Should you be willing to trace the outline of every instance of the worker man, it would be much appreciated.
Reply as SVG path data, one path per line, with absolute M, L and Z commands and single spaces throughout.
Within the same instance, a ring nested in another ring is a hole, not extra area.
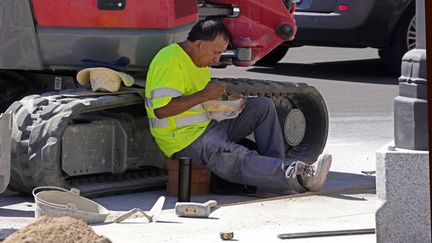
M 214 19 L 206 19 L 198 22 L 191 30 L 186 40 L 180 43 L 174 43 L 160 50 L 151 63 L 147 77 L 145 94 L 146 98 L 146 106 L 151 132 L 160 148 L 168 157 L 177 158 L 186 156 L 191 158 L 193 164 L 203 163 L 214 173 L 224 179 L 232 182 L 264 188 L 279 190 L 287 190 L 292 189 L 298 192 L 313 191 L 319 191 L 325 183 L 332 159 L 328 154 L 321 155 L 317 161 L 311 165 L 300 161 L 285 159 L 284 144 L 281 129 L 273 102 L 265 97 L 246 98 L 243 111 L 235 118 L 218 121 L 210 120 L 202 105 L 206 101 L 219 99 L 226 92 L 227 84 L 217 80 L 211 80 L 209 66 L 219 62 L 220 56 L 226 49 L 230 41 L 231 36 L 224 24 Z M 253 132 L 258 150 L 251 150 L 236 143 Z

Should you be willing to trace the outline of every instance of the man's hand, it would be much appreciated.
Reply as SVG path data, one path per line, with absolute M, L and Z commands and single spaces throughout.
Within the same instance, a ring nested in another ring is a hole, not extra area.
M 226 93 L 226 90 L 227 86 L 226 82 L 221 81 L 217 79 L 212 79 L 207 85 L 201 92 L 208 100 L 213 100 L 218 99 Z
M 227 87 L 226 83 L 215 79 L 210 81 L 204 89 L 194 94 L 187 96 L 181 96 L 174 98 L 165 106 L 158 108 L 154 110 L 156 117 L 160 119 L 179 114 L 193 107 L 194 106 L 202 103 L 209 100 L 219 99 L 225 92 Z

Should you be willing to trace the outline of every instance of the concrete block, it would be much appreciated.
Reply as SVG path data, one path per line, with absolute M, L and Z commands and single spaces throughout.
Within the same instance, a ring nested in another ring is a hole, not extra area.
M 377 152 L 377 163 L 376 186 L 379 207 L 376 213 L 376 232 L 377 242 L 390 242 L 394 243 L 403 242 L 431 242 L 430 194 L 429 167 L 429 151 L 424 151 L 410 150 L 395 148 L 392 142 Z
M 402 59 L 401 70 L 401 75 L 399 78 L 399 82 L 402 83 L 420 84 L 427 85 L 427 74 L 426 49 L 420 49 L 416 48 L 411 50 L 406 53 L 405 54 Z
M 414 49 L 409 51 L 403 56 L 401 68 L 401 75 L 399 78 L 399 96 L 395 97 L 394 108 L 394 129 L 395 143 L 396 147 L 411 150 L 428 150 L 428 139 L 427 116 L 428 118 L 427 100 L 426 51 L 425 49 Z
M 398 96 L 396 96 L 394 104 L 394 135 L 396 147 L 412 150 L 428 150 L 428 127 L 427 118 L 428 120 L 427 100 Z

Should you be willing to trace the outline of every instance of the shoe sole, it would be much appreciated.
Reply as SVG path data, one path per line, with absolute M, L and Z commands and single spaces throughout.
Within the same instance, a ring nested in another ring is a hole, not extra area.
M 332 156 L 329 154 L 325 154 L 321 155 L 317 162 L 317 167 L 315 172 L 319 172 L 319 175 L 316 175 L 317 179 L 317 180 L 314 184 L 314 185 L 309 188 L 308 189 L 313 192 L 318 192 L 324 185 L 327 179 L 327 178 L 332 161 Z

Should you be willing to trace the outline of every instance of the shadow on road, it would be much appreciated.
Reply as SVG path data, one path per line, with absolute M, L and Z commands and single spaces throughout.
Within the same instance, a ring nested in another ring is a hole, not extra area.
M 342 61 L 321 62 L 313 63 L 279 63 L 274 67 L 255 66 L 247 70 L 251 72 L 271 74 L 319 79 L 324 79 L 336 81 L 358 82 L 365 83 L 372 83 L 394 85 L 398 85 L 398 76 L 393 76 L 386 71 L 384 65 L 380 59 L 362 59 L 364 60 Z
M 273 194 L 273 197 L 265 198 L 261 198 L 254 195 L 226 195 L 210 194 L 192 197 L 192 201 L 197 202 L 205 202 L 209 200 L 216 200 L 219 205 L 228 205 L 252 203 L 260 201 L 274 200 L 292 197 L 300 197 L 321 194 L 319 195 L 334 197 L 349 200 L 359 200 L 358 197 L 348 196 L 351 194 L 361 193 L 365 192 L 370 193 L 374 193 L 375 183 L 375 177 L 358 174 L 339 172 L 330 172 L 325 186 L 320 193 L 311 193 L 284 195 L 282 194 Z M 117 211 L 127 211 L 133 208 L 139 208 L 146 211 L 150 210 L 153 205 L 160 196 L 165 196 L 165 190 L 157 190 L 153 191 L 145 191 L 120 195 L 102 197 L 98 198 L 91 198 L 95 201 L 110 210 Z M 34 217 L 33 206 L 33 198 L 28 195 L 24 195 L 10 191 L 6 191 L 2 196 L 0 203 L 0 217 Z M 164 209 L 174 209 L 177 197 L 166 196 Z M 3 208 L 6 206 L 16 205 L 21 204 L 20 208 Z
M 34 211 L 28 211 L 13 209 L 6 209 L 0 208 L 0 217 L 34 217 Z
M 285 195 L 279 194 L 273 194 L 273 197 L 265 198 L 256 197 L 255 195 L 226 195 L 210 194 L 192 197 L 192 201 L 197 202 L 205 202 L 209 200 L 216 200 L 219 205 L 233 205 L 251 203 L 259 201 L 275 200 L 291 196 L 298 197 L 321 194 L 320 195 L 335 197 L 348 200 L 362 200 L 357 197 L 352 197 L 348 194 L 365 193 L 374 193 L 375 183 L 375 177 L 358 174 L 339 172 L 330 172 L 328 178 L 327 182 L 321 193 L 312 193 Z M 93 199 L 110 210 L 119 211 L 126 211 L 135 208 L 140 208 L 147 211 L 151 208 L 158 198 L 165 195 L 165 191 L 148 191 L 129 194 L 105 197 Z M 164 209 L 174 209 L 177 198 L 175 197 L 166 197 Z
M 376 179 L 375 176 L 356 174 L 347 173 L 339 172 L 330 172 L 328 178 L 326 185 L 323 191 L 323 195 L 330 197 L 337 198 L 344 200 L 362 201 L 367 200 L 357 195 L 357 194 L 362 193 L 375 194 L 375 183 Z
M 331 190 L 339 188 L 346 188 L 346 191 L 349 191 L 349 188 L 354 188 L 355 190 L 358 186 L 365 185 L 369 185 L 374 186 L 375 184 L 375 180 L 376 180 L 375 176 L 366 175 L 349 173 L 341 172 L 330 172 L 328 176 L 327 182 L 323 190 Z
M 0 229 L 0 241 L 2 241 L 8 237 L 8 236 L 12 234 L 16 231 L 17 231 L 17 229 L 11 228 L 5 228 L 3 229 L 4 228 Z
M 25 202 L 31 203 L 35 202 L 33 196 L 29 195 L 21 194 L 17 192 L 9 190 L 6 190 L 5 192 L 1 194 L 0 199 L 0 207 L 8 206 L 21 203 L 27 203 Z

